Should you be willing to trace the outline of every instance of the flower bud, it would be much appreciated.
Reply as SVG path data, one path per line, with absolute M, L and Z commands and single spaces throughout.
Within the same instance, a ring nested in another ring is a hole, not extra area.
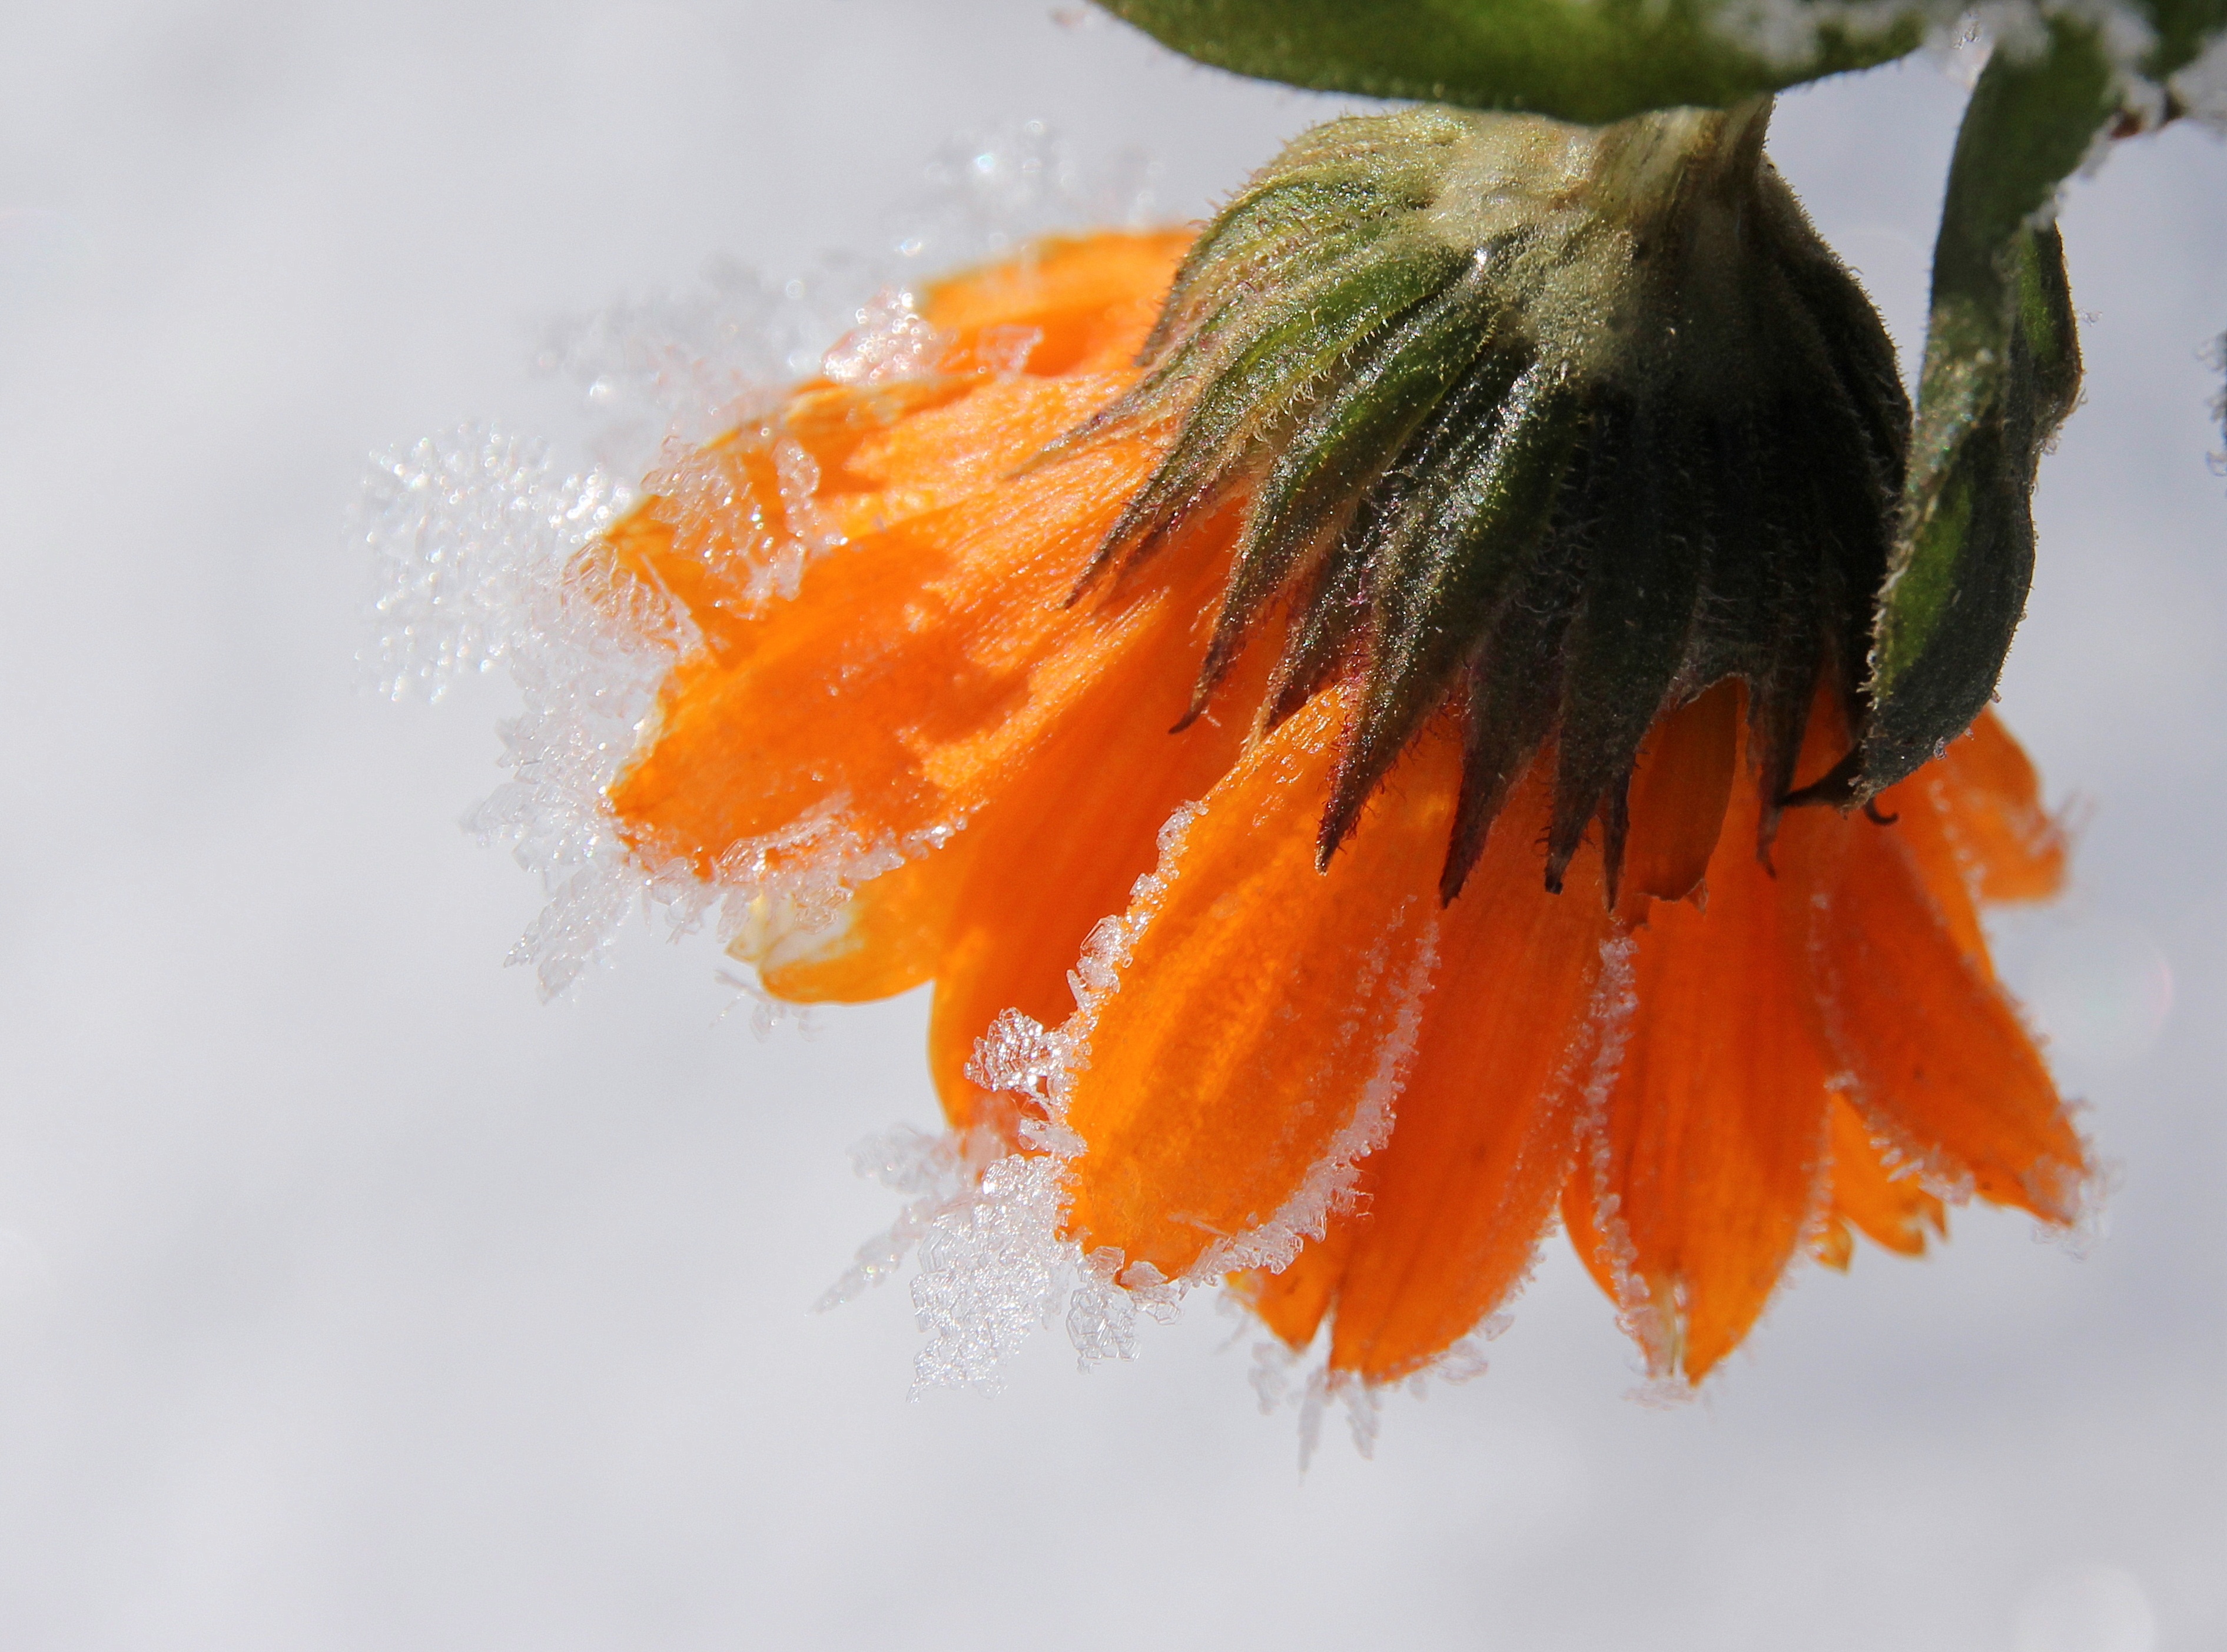
M 1665 110 L 1603 128 L 1429 107 L 1334 121 L 1300 136 L 1203 232 L 1178 274 L 1133 391 L 1046 454 L 1048 462 L 1112 431 L 1173 425 L 1164 459 L 1106 539 L 1075 595 L 1152 553 L 1184 522 L 1248 493 L 1249 512 L 1191 701 L 1196 718 L 1273 609 L 1289 615 L 1263 715 L 1272 727 L 1336 678 L 1360 689 L 1318 841 L 1325 864 L 1419 728 L 1441 709 L 1466 719 L 1463 778 L 1440 894 L 1458 893 L 1513 784 L 1550 740 L 1556 765 L 1545 877 L 1554 890 L 1596 818 L 1614 902 L 1634 760 L 1656 719 L 1726 679 L 1742 679 L 1764 797 L 1784 801 L 1822 679 L 1860 730 L 1872 616 L 1892 550 L 1911 421 L 1892 345 L 1874 309 L 1762 153 L 1768 100 L 1727 111 Z

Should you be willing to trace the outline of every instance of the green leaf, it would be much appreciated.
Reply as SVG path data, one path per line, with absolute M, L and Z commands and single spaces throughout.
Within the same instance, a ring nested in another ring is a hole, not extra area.
M 1935 257 L 1931 313 L 1902 529 L 1875 621 L 1868 719 L 1855 794 L 1867 796 L 1911 773 L 1968 726 L 1991 698 L 2030 585 L 2035 550 L 2030 501 L 2039 456 L 2077 399 L 2081 363 L 2059 237 L 2046 220 L 2058 184 L 2077 165 L 2120 105 L 2115 79 L 2093 31 L 2062 16 L 2052 24 L 2047 51 L 2032 59 L 1999 49 L 1980 80 L 1959 134 Z
M 1784 0 L 1774 19 L 1773 49 L 1763 50 L 1753 22 L 1757 8 L 1743 0 L 1100 0 L 1103 6 L 1176 49 L 1216 67 L 1314 89 L 1533 112 L 1597 124 L 1673 105 L 1726 106 L 1744 98 L 1900 57 L 1918 45 L 1927 22 L 1950 21 L 1959 7 L 1919 0 L 1854 9 L 1834 0 Z

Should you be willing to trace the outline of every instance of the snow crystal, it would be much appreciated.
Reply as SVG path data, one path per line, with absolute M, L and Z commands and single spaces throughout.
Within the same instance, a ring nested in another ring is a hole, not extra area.
M 862 842 L 839 820 L 839 800 L 763 839 L 735 846 L 705 879 L 696 868 L 622 835 L 606 796 L 654 710 L 658 684 L 698 640 L 676 603 L 654 585 L 599 564 L 590 549 L 646 488 L 667 499 L 682 543 L 704 559 L 712 588 L 741 612 L 796 596 L 810 564 L 844 543 L 815 501 L 820 479 L 808 453 L 768 426 L 785 386 L 815 372 L 872 383 L 920 369 L 939 346 L 909 297 L 928 273 L 999 255 L 1028 237 L 1068 224 L 1142 221 L 1151 215 L 1152 166 L 1132 156 L 1094 168 L 1039 121 L 960 139 L 932 159 L 925 193 L 889 216 L 880 257 L 829 258 L 814 272 L 775 284 L 732 263 L 712 267 L 697 292 L 632 301 L 552 327 L 534 365 L 575 385 L 594 427 L 584 463 L 558 466 L 547 446 L 475 424 L 373 458 L 350 531 L 376 567 L 376 640 L 364 653 L 367 673 L 387 695 L 437 698 L 456 677 L 505 665 L 519 687 L 524 711 L 501 727 L 509 781 L 467 816 L 466 827 L 540 876 L 549 901 L 510 957 L 534 968 L 545 998 L 577 981 L 631 915 L 661 915 L 675 935 L 715 924 L 747 961 L 762 961 L 780 942 L 836 923 L 858 884 L 948 840 L 955 821 L 906 841 Z M 782 519 L 737 498 L 731 475 L 702 445 L 731 430 L 768 444 Z M 989 371 L 1016 371 L 1037 341 L 1034 328 L 1005 328 L 976 347 Z
M 354 531 L 379 570 L 380 637 L 364 657 L 382 690 L 395 698 L 418 690 L 435 698 L 460 674 L 507 663 L 524 699 L 524 714 L 501 725 L 505 764 L 516 776 L 467 816 L 467 826 L 487 842 L 508 844 L 520 864 L 539 874 L 551 901 L 511 956 L 536 966 L 546 997 L 563 989 L 602 949 L 622 917 L 648 888 L 687 903 L 667 871 L 639 867 L 614 829 L 603 794 L 634 747 L 636 730 L 672 660 L 695 640 L 686 622 L 659 592 L 593 581 L 575 563 L 578 552 L 615 521 L 622 496 L 605 475 L 558 476 L 545 448 L 485 426 L 468 426 L 373 461 Z
M 973 1196 L 956 1201 L 936 1214 L 919 1243 L 921 1269 L 911 1287 L 917 1317 L 929 1341 L 916 1357 L 916 1397 L 930 1387 L 970 1387 L 993 1392 L 1001 1385 L 1001 1369 L 1033 1330 L 1051 1323 L 1073 1270 L 1058 1233 L 1066 1198 L 1066 1162 L 1049 1154 L 1031 1158 L 1016 1154 L 1000 1159 L 984 1170 Z
M 1255 1344 L 1250 1380 L 1264 1417 L 1288 1409 L 1297 1413 L 1299 1468 L 1305 1472 L 1319 1447 L 1323 1420 L 1333 1403 L 1343 1407 L 1355 1451 L 1365 1460 L 1372 1457 L 1381 1426 L 1383 1393 L 1350 1372 L 1330 1370 L 1325 1351 L 1296 1354 L 1279 1341 L 1267 1340 Z
M 894 221 L 893 241 L 906 269 L 928 271 L 953 268 L 997 256 L 1029 239 L 1082 223 L 1140 227 L 1156 221 L 1158 163 L 1140 150 L 1124 150 L 1102 164 L 1088 163 L 1078 149 L 1039 119 L 991 128 L 942 146 L 924 169 L 928 189 Z
M 827 259 L 818 271 L 776 284 L 730 260 L 714 261 L 694 290 L 621 301 L 591 315 L 565 318 L 549 326 L 533 364 L 541 373 L 571 382 L 593 428 L 588 440 L 590 459 L 603 469 L 629 478 L 642 475 L 662 453 L 691 449 L 726 431 L 759 420 L 773 407 L 779 387 L 817 373 L 823 355 L 856 321 L 856 310 L 879 278 L 865 259 Z
M 755 976 L 741 976 L 724 969 L 714 971 L 714 979 L 735 995 L 713 1018 L 714 1026 L 724 1022 L 737 1011 L 749 1005 L 748 1024 L 758 1042 L 769 1042 L 782 1027 L 793 1025 L 806 1042 L 814 1041 L 822 1029 L 816 1012 L 822 1006 L 775 998 Z
M 2056 1246 L 2076 1260 L 2086 1260 L 2109 1234 L 2109 1204 L 2124 1180 L 2122 1163 L 2099 1156 L 2093 1142 L 2083 1133 L 2081 1144 L 2090 1170 L 2083 1179 L 2063 1167 L 2052 1167 L 2056 1174 L 2035 1176 L 2039 1203 L 2071 1213 L 2064 1223 L 2035 1222 L 2032 1235 L 2036 1242 Z M 2085 1108 L 2077 1102 L 2071 1110 L 2077 1114 Z
M 917 313 L 916 296 L 902 288 L 884 287 L 857 314 L 857 326 L 826 353 L 821 371 L 831 381 L 844 385 L 876 386 L 929 376 L 953 341 Z
M 482 672 L 536 645 L 552 620 L 553 589 L 566 559 L 616 519 L 619 492 L 607 475 L 558 476 L 546 446 L 482 424 L 421 439 L 406 451 L 373 456 L 349 534 L 371 554 L 376 638 L 360 659 L 380 692 L 397 700 L 418 692 L 437 701 L 459 677 Z
M 909 1198 L 892 1227 L 860 1247 L 852 1263 L 814 1305 L 815 1311 L 824 1311 L 851 1300 L 893 1275 L 942 1213 L 960 1204 L 973 1194 L 987 1164 L 996 1156 L 995 1139 L 986 1132 L 929 1134 L 903 1124 L 854 1145 L 851 1156 L 857 1173 Z

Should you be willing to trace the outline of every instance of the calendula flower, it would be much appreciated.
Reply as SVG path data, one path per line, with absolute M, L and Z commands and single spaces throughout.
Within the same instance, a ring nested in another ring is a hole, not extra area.
M 966 1188 L 930 1225 L 923 1313 L 994 1353 L 1056 1247 L 1082 1261 L 1078 1340 L 1119 1347 L 1121 1317 L 1222 1277 L 1294 1348 L 1328 1325 L 1332 1379 L 1382 1385 L 1440 1362 L 1517 1290 L 1556 1215 L 1658 1375 L 1698 1381 L 1747 1333 L 1798 1255 L 1847 1265 L 1854 1231 L 1913 1253 L 1963 1196 L 2072 1221 L 2087 1164 L 2043 1062 L 1990 967 L 1979 906 L 2052 893 L 2064 857 L 2025 757 L 1991 716 L 1859 809 L 1873 617 L 1892 559 L 1911 417 L 1877 316 L 1762 157 L 1764 107 L 1648 115 L 1605 130 L 1432 109 L 1336 123 L 1302 137 L 1204 232 L 1055 238 L 889 307 L 768 412 L 652 475 L 642 503 L 571 562 L 571 586 L 674 652 L 607 807 L 631 855 L 659 877 L 731 891 L 731 948 L 780 999 L 858 1002 L 934 982 L 930 1059 Z

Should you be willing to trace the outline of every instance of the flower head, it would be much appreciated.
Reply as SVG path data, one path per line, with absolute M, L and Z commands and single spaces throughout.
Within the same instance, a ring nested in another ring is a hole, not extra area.
M 1326 858 L 1426 718 L 1453 703 L 1469 720 L 1459 809 L 1442 886 L 1458 891 L 1507 792 L 1550 734 L 1559 743 L 1546 879 L 1554 886 L 1598 813 L 1611 898 L 1621 871 L 1627 779 L 1656 714 L 1720 680 L 1745 681 L 1772 830 L 1822 672 L 1850 723 L 1858 722 L 1873 604 L 1886 569 L 1911 424 L 1890 342 L 1872 307 L 1763 157 L 1765 100 L 1732 112 L 1676 111 L 1598 128 L 1428 108 L 1333 122 L 1299 138 L 1225 210 L 1188 253 L 1134 388 L 1084 430 L 1177 422 L 1175 440 L 1103 544 L 1090 573 L 1149 554 L 1177 523 L 1239 491 L 1252 501 L 1190 708 L 1198 712 L 1265 613 L 1283 599 L 1292 611 L 1269 695 L 1272 726 L 1337 674 L 1355 675 L 1360 700 L 1320 834 Z
M 1846 1265 L 1852 1229 L 1908 1252 L 1968 1193 L 2069 1221 L 2086 1164 L 2044 1066 L 1990 970 L 1977 903 L 2049 894 L 2064 854 L 2022 755 L 1991 718 L 1864 813 L 1784 807 L 1841 762 L 1862 720 L 1866 625 L 1883 572 L 1909 418 L 1876 317 L 1760 158 L 1760 116 L 1666 115 L 1598 134 L 1533 120 L 1413 112 L 1305 137 L 1205 233 L 1055 239 L 934 288 L 756 421 L 652 476 L 649 499 L 573 564 L 611 612 L 654 612 L 678 653 L 609 808 L 642 862 L 735 891 L 733 948 L 784 998 L 858 1001 L 935 981 L 931 1062 L 952 1126 L 1052 1204 L 1040 1223 L 1086 1261 L 1097 1317 L 1228 1275 L 1279 1334 L 1303 1345 L 1329 1320 L 1333 1372 L 1382 1383 L 1428 1367 L 1513 1294 L 1557 1212 L 1656 1371 L 1698 1381 L 1745 1334 L 1798 1254 Z

